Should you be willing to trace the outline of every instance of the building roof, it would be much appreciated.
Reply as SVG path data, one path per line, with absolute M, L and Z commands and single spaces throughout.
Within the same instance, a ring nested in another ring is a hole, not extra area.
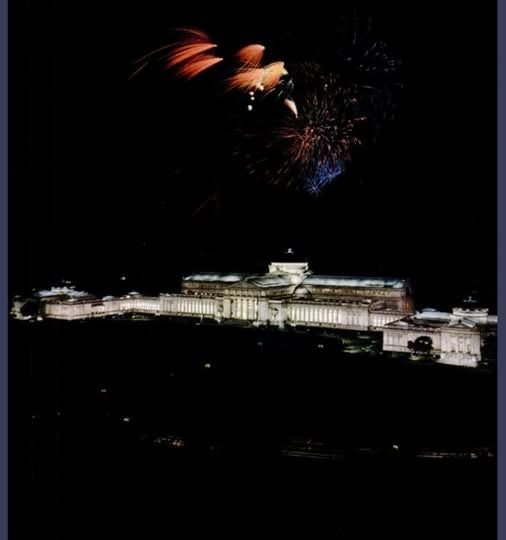
M 432 321 L 445 322 L 449 322 L 453 314 L 446 312 L 441 312 L 436 310 L 430 309 L 426 309 L 418 312 L 413 317 L 420 320 Z
M 91 297 L 90 293 L 83 291 L 78 291 L 71 287 L 64 286 L 60 287 L 51 287 L 51 289 L 45 290 L 47 289 L 40 290 L 35 293 L 35 296 L 41 298 L 51 298 L 63 296 L 72 298 L 76 298 Z
M 422 327 L 427 328 L 441 328 L 443 327 L 457 329 L 473 329 L 477 327 L 479 323 L 471 319 L 458 317 L 451 313 L 438 311 L 433 309 L 424 309 L 399 320 L 388 323 L 384 326 L 388 328 L 402 328 L 411 327 L 418 328 Z
M 293 285 L 290 279 L 284 277 L 279 275 L 268 275 L 252 276 L 247 278 L 247 282 L 263 288 L 268 287 L 281 287 L 286 286 Z
M 478 323 L 469 319 L 458 319 L 456 320 L 451 320 L 448 325 L 449 327 L 454 328 L 475 328 L 478 324 Z
M 304 285 L 322 286 L 341 287 L 352 287 L 375 288 L 403 288 L 407 286 L 407 281 L 399 278 L 386 278 L 380 277 L 376 278 L 366 277 L 336 276 L 320 275 L 311 275 L 303 280 Z
M 208 272 L 206 273 L 194 273 L 183 277 L 183 282 L 199 282 L 225 284 L 237 284 L 241 282 L 246 285 L 251 284 L 263 288 L 288 286 L 294 283 L 282 273 L 253 274 L 237 273 L 228 273 Z M 389 288 L 398 289 L 407 287 L 407 281 L 399 278 L 372 277 L 333 276 L 327 275 L 310 275 L 300 281 L 305 286 L 347 287 L 374 288 Z
M 194 282 L 217 283 L 235 285 L 241 283 L 241 285 L 264 288 L 289 286 L 293 284 L 290 279 L 282 275 L 264 274 L 254 274 L 250 275 L 246 274 L 203 273 L 196 273 L 184 277 L 183 282 Z
M 248 274 L 238 273 L 226 273 L 210 272 L 208 273 L 194 273 L 183 277 L 183 281 L 213 282 L 230 283 L 239 282 L 248 277 Z

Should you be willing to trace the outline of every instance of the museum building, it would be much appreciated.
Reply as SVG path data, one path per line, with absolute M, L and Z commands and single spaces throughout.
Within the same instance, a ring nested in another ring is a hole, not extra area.
M 283 261 L 270 263 L 267 273 L 259 274 L 207 272 L 189 274 L 182 279 L 180 292 L 147 297 L 135 292 L 119 297 L 108 296 L 101 298 L 67 287 L 55 288 L 37 293 L 39 305 L 38 312 L 40 318 L 71 320 L 136 313 L 163 316 L 211 319 L 221 322 L 235 321 L 256 326 L 298 327 L 315 327 L 362 331 L 379 331 L 383 333 L 383 350 L 400 353 L 416 352 L 421 342 L 443 363 L 474 367 L 480 362 L 484 340 L 496 332 L 497 316 L 489 315 L 486 309 L 454 308 L 452 314 L 431 310 L 415 311 L 411 288 L 409 280 L 400 278 L 313 275 L 307 262 Z M 24 299 L 14 299 L 12 314 L 21 319 Z

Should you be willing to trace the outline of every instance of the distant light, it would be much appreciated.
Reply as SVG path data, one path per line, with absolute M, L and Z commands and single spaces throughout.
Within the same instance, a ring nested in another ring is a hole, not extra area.
M 126 276 L 124 275 L 123 274 L 120 278 L 121 281 L 125 281 L 126 280 Z
M 399 446 L 395 444 L 391 447 L 395 450 L 399 450 Z
M 121 420 L 124 420 L 122 421 L 126 423 L 130 422 L 131 418 L 129 417 L 125 417 Z
M 247 107 L 248 111 L 252 111 L 253 110 L 253 106 L 252 105 L 248 105 Z
M 319 345 L 318 343 L 318 348 L 321 349 L 325 348 L 324 347 L 324 345 L 320 343 Z
M 100 388 L 100 392 L 103 393 L 107 393 L 108 389 L 107 391 L 107 388 Z
M 211 364 L 210 363 L 206 363 L 205 365 L 204 363 L 204 367 L 208 369 L 211 368 Z

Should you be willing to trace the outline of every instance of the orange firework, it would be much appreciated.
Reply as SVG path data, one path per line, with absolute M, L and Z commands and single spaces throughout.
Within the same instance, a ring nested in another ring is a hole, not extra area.
M 242 48 L 237 51 L 236 56 L 240 63 L 244 65 L 245 67 L 254 68 L 260 67 L 261 62 L 265 49 L 264 45 L 256 44 L 252 44 Z
M 261 68 L 241 69 L 234 75 L 228 78 L 227 83 L 228 90 L 259 91 L 268 91 L 272 89 L 279 83 L 282 76 L 288 74 L 284 66 L 284 62 L 275 62 Z
M 177 41 L 158 48 L 143 56 L 136 61 L 137 66 L 129 78 L 133 78 L 152 61 L 164 63 L 165 70 L 175 68 L 175 74 L 181 78 L 191 79 L 224 59 L 208 52 L 218 47 L 217 43 L 212 43 L 209 36 L 201 30 L 189 28 L 181 28 L 176 30 L 181 38 Z M 236 52 L 235 56 L 240 65 L 235 73 L 226 80 L 228 90 L 248 91 L 252 94 L 251 100 L 254 100 L 254 93 L 258 91 L 262 92 L 271 90 L 278 85 L 281 79 L 287 72 L 284 67 L 284 62 L 274 62 L 265 66 L 260 65 L 266 48 L 260 44 L 251 44 L 243 47 Z
M 264 68 L 255 68 L 253 69 L 244 69 L 240 70 L 235 74 L 227 79 L 227 86 L 228 90 L 235 90 L 235 89 L 247 91 L 263 90 L 262 81 L 264 73 Z
M 174 30 L 183 34 L 185 34 L 189 36 L 193 36 L 195 42 L 198 42 L 209 41 L 209 37 L 208 34 L 201 30 L 194 28 L 184 27 L 180 27 L 182 28 L 175 28 Z
M 177 75 L 184 78 L 190 79 L 223 60 L 222 58 L 209 54 L 203 54 L 208 51 L 217 47 L 217 44 L 211 42 L 207 34 L 199 30 L 185 28 L 180 30 L 183 34 L 183 38 L 175 45 L 167 56 L 166 64 L 165 68 L 171 68 L 178 65 Z
M 270 90 L 276 86 L 281 81 L 281 77 L 288 74 L 284 66 L 284 62 L 278 61 L 279 62 L 274 62 L 264 67 L 264 74 L 262 84 L 266 90 Z
M 203 71 L 222 61 L 223 58 L 212 55 L 200 55 L 194 59 L 187 62 L 181 66 L 177 73 L 180 76 L 185 78 L 190 79 L 194 77 Z
M 177 47 L 168 56 L 166 67 L 169 68 L 191 59 L 209 50 L 217 47 L 217 45 L 212 43 L 191 43 L 193 44 L 188 44 Z
M 181 39 L 177 42 L 160 47 L 143 56 L 135 62 L 139 65 L 129 78 L 133 77 L 148 65 L 150 60 L 160 61 L 164 61 L 166 70 L 178 66 L 177 74 L 182 77 L 191 78 L 217 63 L 223 59 L 216 56 L 204 53 L 217 47 L 217 44 L 211 42 L 209 37 L 206 33 L 196 29 L 186 28 L 182 28 L 177 30 L 181 35 Z

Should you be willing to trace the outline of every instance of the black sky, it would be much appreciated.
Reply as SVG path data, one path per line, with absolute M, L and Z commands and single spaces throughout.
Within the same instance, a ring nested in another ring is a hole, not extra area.
M 270 257 L 290 245 L 297 249 L 318 273 L 410 276 L 422 302 L 444 305 L 477 288 L 492 305 L 495 300 L 496 258 L 496 69 L 495 2 L 465 3 L 453 8 L 443 2 L 375 2 L 371 8 L 362 3 L 338 2 L 331 12 L 324 2 L 312 2 L 303 10 L 287 4 L 284 9 L 266 4 L 238 3 L 235 11 L 209 2 L 176 4 L 168 2 L 121 3 L 48 1 L 43 3 L 24 0 L 11 7 L 10 127 L 11 291 L 16 293 L 70 279 L 80 286 L 101 291 L 127 287 L 149 292 L 172 289 L 183 272 L 202 270 L 263 270 Z M 134 58 L 168 41 L 169 28 L 181 25 L 203 27 L 222 45 L 231 50 L 252 41 L 264 43 L 275 59 L 326 61 L 356 15 L 361 22 L 371 18 L 374 36 L 385 40 L 402 62 L 403 92 L 398 102 L 395 122 L 386 126 L 377 145 L 355 162 L 348 173 L 316 200 L 250 182 L 238 174 L 223 151 L 226 105 L 210 81 L 202 80 L 190 85 L 174 81 L 166 74 L 150 74 L 128 82 Z M 222 187 L 216 198 L 194 213 L 219 183 Z M 126 273 L 127 283 L 118 281 Z

